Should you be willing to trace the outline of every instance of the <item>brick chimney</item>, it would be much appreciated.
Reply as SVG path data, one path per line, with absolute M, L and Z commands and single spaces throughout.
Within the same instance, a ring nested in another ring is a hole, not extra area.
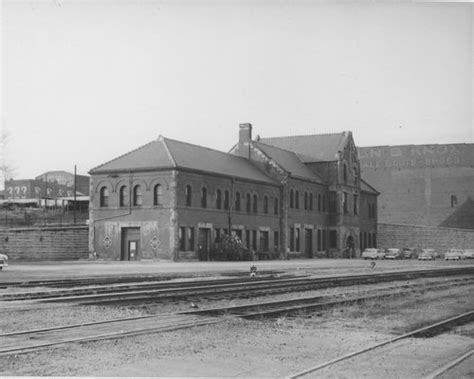
M 251 142 L 252 138 L 252 125 L 249 123 L 243 123 L 239 125 L 239 138 L 238 147 L 239 155 L 248 159 L 250 159 L 250 148 L 249 143 Z

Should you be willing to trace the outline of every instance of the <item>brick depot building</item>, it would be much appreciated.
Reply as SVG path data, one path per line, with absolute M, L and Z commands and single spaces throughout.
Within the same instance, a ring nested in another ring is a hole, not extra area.
M 453 228 L 474 229 L 474 144 L 437 144 L 433 145 L 414 145 L 358 147 L 361 165 L 365 177 L 381 194 L 378 200 L 378 222 L 386 224 L 406 224 Z
M 306 257 L 323 256 L 347 257 L 359 256 L 362 248 L 376 246 L 378 192 L 361 178 L 358 154 L 351 132 L 321 135 L 252 139 L 252 128 L 250 124 L 240 124 L 238 143 L 227 153 L 162 137 L 91 170 L 90 249 L 102 258 L 119 260 L 142 259 L 165 259 L 180 260 L 195 259 L 212 249 L 222 234 L 231 232 L 239 236 L 245 246 L 259 252 L 269 252 L 279 257 L 296 256 Z

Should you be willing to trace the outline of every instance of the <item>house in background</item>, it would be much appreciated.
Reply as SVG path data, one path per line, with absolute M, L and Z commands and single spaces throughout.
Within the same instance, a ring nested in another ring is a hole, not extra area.
M 247 248 L 260 252 L 270 252 L 279 257 L 312 257 L 317 256 L 352 257 L 359 256 L 362 248 L 376 246 L 376 213 L 378 192 L 361 179 L 359 161 L 352 134 L 348 132 L 325 135 L 252 139 L 252 125 L 240 124 L 238 143 L 227 153 L 162 137 L 91 170 L 90 237 L 90 249 L 103 258 L 119 260 L 144 259 L 161 259 L 186 260 L 209 256 L 209 252 L 223 234 L 236 234 Z

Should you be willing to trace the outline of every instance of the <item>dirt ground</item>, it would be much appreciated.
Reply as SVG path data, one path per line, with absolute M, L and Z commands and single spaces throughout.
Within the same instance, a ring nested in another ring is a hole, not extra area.
M 222 323 L 157 334 L 81 344 L 68 344 L 57 348 L 13 356 L 0 357 L 0 376 L 137 376 L 226 377 L 230 376 L 247 377 L 285 377 L 339 356 L 416 328 L 423 324 L 442 319 L 474 308 L 473 285 L 431 293 L 420 291 L 409 296 L 389 302 L 374 302 L 317 313 L 301 314 L 291 317 L 253 321 L 231 318 Z M 371 377 L 402 378 L 419 377 L 437 369 L 474 343 L 472 326 L 465 326 L 443 336 L 406 342 L 403 349 L 404 354 L 394 352 L 396 347 L 369 355 L 371 365 L 339 367 L 314 377 Z M 97 314 L 103 311 L 105 319 L 110 310 L 118 317 L 123 310 L 94 309 Z M 38 317 L 56 317 L 53 310 L 51 314 L 38 314 Z

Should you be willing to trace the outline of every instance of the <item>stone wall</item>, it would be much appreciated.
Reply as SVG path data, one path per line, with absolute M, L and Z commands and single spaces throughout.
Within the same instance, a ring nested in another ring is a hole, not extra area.
M 36 261 L 59 260 L 71 260 L 84 259 L 88 258 L 88 226 L 81 227 L 60 227 L 0 229 L 0 252 L 7 254 L 11 261 L 20 260 Z
M 381 248 L 399 248 L 408 247 L 431 248 L 437 249 L 438 253 L 443 253 L 449 248 L 459 248 L 463 249 L 470 248 L 474 248 L 474 230 L 434 227 L 426 226 L 408 225 L 390 224 L 378 223 L 378 239 L 377 246 Z

